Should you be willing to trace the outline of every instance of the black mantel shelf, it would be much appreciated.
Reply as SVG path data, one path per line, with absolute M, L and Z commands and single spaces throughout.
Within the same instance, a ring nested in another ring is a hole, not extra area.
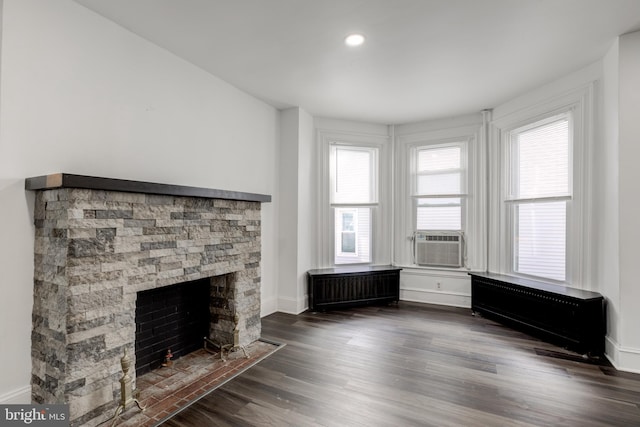
M 266 195 L 214 189 L 166 184 L 98 177 L 60 173 L 35 177 L 25 178 L 25 189 L 34 191 L 64 188 L 75 188 L 149 194 L 220 199 L 259 202 L 271 202 L 271 195 Z

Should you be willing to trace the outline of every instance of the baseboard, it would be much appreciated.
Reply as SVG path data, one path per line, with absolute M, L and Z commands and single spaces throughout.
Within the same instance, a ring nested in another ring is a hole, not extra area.
M 406 301 L 442 305 L 466 308 L 471 308 L 471 296 L 467 294 L 452 292 L 441 292 L 430 290 L 420 289 L 402 288 L 400 291 L 400 300 Z
M 305 311 L 308 307 L 306 300 L 306 296 L 303 300 L 298 300 L 293 298 L 281 297 L 278 300 L 278 307 L 277 311 L 288 314 L 292 314 L 296 315 L 301 313 Z
M 636 373 L 640 374 L 640 349 L 625 347 L 621 346 L 609 337 L 605 337 L 605 355 L 607 358 L 617 370 L 627 372 Z
M 264 299 L 262 299 L 261 304 L 261 317 L 264 317 L 271 314 L 276 312 L 278 308 L 278 299 L 274 297 L 270 298 Z
M 31 404 L 31 386 L 29 385 L 0 395 L 0 404 Z

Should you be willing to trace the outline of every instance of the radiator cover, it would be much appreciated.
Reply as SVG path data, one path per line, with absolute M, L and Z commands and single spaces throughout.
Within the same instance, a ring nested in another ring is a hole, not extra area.
M 599 293 L 570 288 L 536 281 L 489 273 L 470 273 L 472 280 L 472 311 L 525 331 L 553 343 L 561 345 L 580 353 L 596 356 L 604 354 L 604 338 L 606 330 L 605 315 L 605 300 Z
M 308 271 L 309 308 L 313 311 L 319 311 L 371 304 L 384 304 L 399 301 L 399 277 L 401 268 L 390 266 L 351 266 L 312 270 Z

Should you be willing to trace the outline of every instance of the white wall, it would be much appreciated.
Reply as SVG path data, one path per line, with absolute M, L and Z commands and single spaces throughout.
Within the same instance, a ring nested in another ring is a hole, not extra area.
M 312 117 L 300 108 L 296 107 L 282 111 L 280 121 L 281 135 L 279 178 L 279 262 L 278 298 L 277 305 L 278 311 L 295 314 L 302 312 L 308 307 L 306 280 L 306 272 L 314 267 L 315 259 L 316 212 L 315 207 L 315 182 L 316 170 L 314 162 L 315 156 Z
M 602 63 L 600 128 L 595 146 L 594 165 L 594 188 L 595 192 L 594 209 L 595 240 L 594 255 L 594 276 L 600 292 L 607 298 L 607 322 L 606 355 L 618 369 L 640 373 L 640 335 L 637 327 L 640 323 L 640 312 L 637 305 L 640 300 L 640 286 L 637 279 L 637 243 L 640 236 L 640 226 L 637 221 L 640 211 L 640 204 L 637 197 L 637 183 L 640 178 L 637 162 L 640 152 L 640 123 L 637 118 L 640 107 L 640 31 L 621 36 L 614 42 L 604 57 Z
M 297 249 L 298 231 L 297 227 L 298 215 L 297 201 L 298 189 L 298 150 L 299 108 L 290 108 L 281 112 L 280 120 L 281 138 L 279 157 L 279 198 L 278 205 L 280 209 L 278 220 L 279 224 L 278 247 L 278 272 L 279 276 L 277 298 L 275 302 L 276 308 L 288 313 L 295 313 L 297 309 L 297 293 L 294 285 L 297 274 Z
M 316 267 L 317 255 L 316 237 L 318 224 L 317 209 L 317 200 L 315 191 L 317 187 L 317 175 L 316 149 L 313 117 L 300 108 L 299 121 L 298 168 L 298 198 L 297 202 L 298 212 L 298 245 L 297 276 L 296 281 L 298 309 L 298 313 L 308 308 L 307 271 Z
M 640 182 L 640 169 L 637 164 L 640 157 L 640 121 L 638 117 L 640 110 L 640 31 L 624 35 L 619 38 L 619 90 L 618 94 L 619 132 L 619 226 L 620 293 L 619 340 L 620 346 L 616 361 L 619 366 L 640 373 L 640 333 L 638 327 L 640 323 L 640 311 L 638 307 L 640 300 L 640 284 L 637 267 L 638 259 L 638 243 L 640 239 L 640 200 L 638 196 L 638 182 Z
M 262 293 L 268 296 L 275 295 L 277 272 L 277 162 L 279 130 L 278 113 L 275 109 L 155 46 L 69 0 L 4 0 L 3 15 L 0 99 L 0 269 L 0 343 L 0 402 L 29 402 L 31 313 L 33 280 L 33 194 L 24 191 L 24 178 L 48 173 L 63 172 L 225 189 L 273 195 L 274 203 L 263 204 L 263 230 Z
M 594 181 L 595 198 L 600 202 L 594 204 L 595 241 L 594 250 L 594 272 L 595 282 L 600 284 L 600 290 L 607 298 L 607 354 L 614 354 L 619 341 L 620 291 L 619 290 L 620 279 L 619 264 L 619 237 L 618 150 L 618 94 L 619 84 L 618 80 L 619 43 L 617 38 L 603 59 L 603 76 L 600 91 L 602 99 L 602 107 L 600 115 L 601 126 L 594 149 Z

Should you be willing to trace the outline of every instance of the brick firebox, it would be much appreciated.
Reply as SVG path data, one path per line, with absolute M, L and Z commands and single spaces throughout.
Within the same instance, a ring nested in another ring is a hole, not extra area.
M 261 333 L 260 312 L 260 203 L 270 201 L 270 196 L 186 187 L 62 174 L 26 179 L 26 189 L 37 191 L 35 207 L 35 258 L 32 345 L 32 398 L 35 403 L 69 403 L 71 425 L 95 426 L 112 416 L 119 402 L 121 369 L 120 360 L 126 347 L 131 358 L 134 354 L 136 292 L 204 278 L 232 277 L 235 283 L 229 283 L 227 310 L 212 317 L 210 336 L 232 336 L 235 315 L 239 317 L 240 345 L 246 345 L 258 339 Z

